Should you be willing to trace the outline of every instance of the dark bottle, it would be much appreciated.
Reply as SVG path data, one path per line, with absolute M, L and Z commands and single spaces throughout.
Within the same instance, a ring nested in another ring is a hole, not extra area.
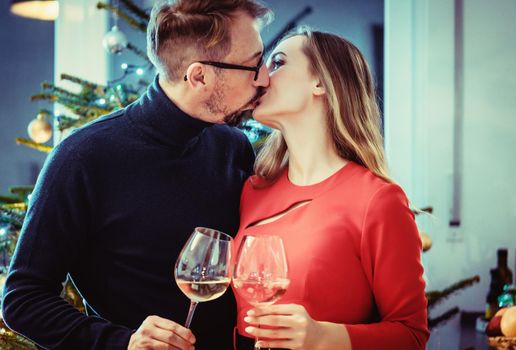
M 512 271 L 508 268 L 507 263 L 507 249 L 498 249 L 497 253 L 498 257 L 498 261 L 496 269 L 490 269 L 491 279 L 489 292 L 487 296 L 487 300 L 485 316 L 486 319 L 491 319 L 498 310 L 498 296 L 503 293 L 503 289 L 506 284 L 512 284 L 513 276 Z

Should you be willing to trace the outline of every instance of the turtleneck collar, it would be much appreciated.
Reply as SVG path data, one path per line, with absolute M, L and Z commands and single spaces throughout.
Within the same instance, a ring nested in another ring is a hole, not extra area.
M 168 97 L 163 90 L 158 81 L 158 74 L 155 79 L 146 92 L 134 103 L 127 107 L 127 115 L 131 122 L 139 129 L 148 136 L 157 141 L 166 145 L 180 147 L 186 145 L 193 139 L 202 133 L 204 129 L 215 124 L 203 121 L 195 118 L 187 114 L 177 107 Z

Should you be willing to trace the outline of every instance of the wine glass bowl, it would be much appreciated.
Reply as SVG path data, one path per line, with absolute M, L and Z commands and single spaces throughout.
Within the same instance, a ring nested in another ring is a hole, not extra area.
M 282 239 L 278 236 L 266 235 L 255 236 L 249 235 L 245 235 L 242 240 L 237 253 L 233 277 L 233 284 L 237 292 L 245 300 L 254 306 L 268 304 L 272 304 L 280 298 L 286 291 L 289 284 L 287 259 Z
M 250 304 L 256 307 L 262 305 L 272 305 L 284 295 L 286 291 L 290 281 L 286 279 L 272 281 L 259 279 L 238 279 L 234 281 L 234 286 L 240 296 Z
M 241 242 L 237 253 L 233 275 L 233 286 L 237 294 L 243 299 L 254 307 L 273 304 L 281 298 L 286 292 L 290 282 L 288 275 L 288 268 L 286 255 L 282 240 L 279 236 L 263 235 L 257 236 L 245 235 Z M 255 339 L 255 349 L 260 349 L 257 345 L 258 339 Z
M 229 235 L 219 231 L 203 227 L 196 227 L 184 246 L 176 262 L 174 270 L 175 281 L 180 289 L 191 301 L 190 309 L 185 326 L 189 328 L 197 303 L 213 300 L 223 295 L 231 281 L 231 270 L 230 266 L 232 239 Z

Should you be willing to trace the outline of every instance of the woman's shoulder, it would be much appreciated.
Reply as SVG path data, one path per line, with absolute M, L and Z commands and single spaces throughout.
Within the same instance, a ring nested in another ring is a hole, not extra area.
M 408 199 L 401 185 L 395 182 L 383 178 L 368 169 L 361 167 L 360 176 L 356 176 L 356 182 L 353 186 L 353 188 L 361 191 L 363 199 L 368 211 L 375 210 L 383 211 L 385 210 L 389 211 L 393 208 L 398 207 L 403 207 L 407 208 L 409 204 Z
M 406 196 L 401 186 L 391 180 L 385 179 L 363 166 L 354 162 L 350 162 L 347 166 L 351 167 L 348 176 L 342 178 L 337 185 L 332 187 L 327 195 L 333 197 L 337 196 L 341 200 L 350 203 L 352 202 L 354 207 L 362 207 L 365 209 L 372 204 L 377 204 L 386 200 L 394 200 L 405 204 L 407 201 Z

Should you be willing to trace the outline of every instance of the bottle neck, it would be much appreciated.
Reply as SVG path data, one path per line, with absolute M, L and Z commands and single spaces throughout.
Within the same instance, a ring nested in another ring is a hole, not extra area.
M 498 266 L 496 267 L 501 268 L 507 268 L 507 251 L 501 250 L 503 251 L 498 251 L 498 260 L 497 258 Z
M 507 259 L 499 259 L 498 262 L 498 266 L 496 267 L 501 268 L 506 268 L 507 266 Z

